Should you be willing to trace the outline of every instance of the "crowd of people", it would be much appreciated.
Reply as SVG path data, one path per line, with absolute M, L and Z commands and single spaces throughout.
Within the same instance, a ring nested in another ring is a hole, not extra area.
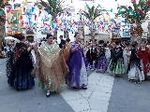
M 124 74 L 128 76 L 128 80 L 138 83 L 140 83 L 145 80 L 147 80 L 150 74 L 150 65 L 149 67 L 150 59 L 150 47 L 145 39 L 140 42 L 141 43 L 127 41 L 119 42 L 121 41 L 104 42 L 103 40 L 95 41 L 89 41 L 85 43 L 87 44 L 82 44 L 81 39 L 79 33 L 75 33 L 74 37 L 75 39 L 72 43 L 68 37 L 65 41 L 62 35 L 60 37 L 60 43 L 54 42 L 54 36 L 50 34 L 38 44 L 32 44 L 28 42 L 25 37 L 21 33 L 13 36 L 21 41 L 15 44 L 7 54 L 7 59 L 6 70 L 8 81 L 9 86 L 14 88 L 19 91 L 33 88 L 35 85 L 35 78 L 37 78 L 39 82 L 39 86 L 45 90 L 46 90 L 46 96 L 49 97 L 52 92 L 59 92 L 61 88 L 65 83 L 69 87 L 75 89 L 88 89 L 88 80 L 87 69 L 94 70 L 99 73 L 108 73 L 114 76 L 121 76 Z
M 90 69 L 94 70 L 95 68 L 96 72 L 98 72 L 105 73 L 103 72 L 108 73 L 114 76 L 120 76 L 125 74 L 128 76 L 128 80 L 131 81 L 138 83 L 140 83 L 145 80 L 148 80 L 150 75 L 150 47 L 148 44 L 147 40 L 142 39 L 139 43 L 135 41 L 136 42 L 125 41 L 121 42 L 119 41 L 105 42 L 102 40 L 98 41 L 97 45 L 96 45 L 90 42 L 87 48 L 86 55 L 86 61 L 87 59 L 89 64 L 87 64 Z
M 6 71 L 8 79 L 8 84 L 12 87 L 19 91 L 33 88 L 35 85 L 35 77 L 37 77 L 39 82 L 40 87 L 42 87 L 45 91 L 46 89 L 46 96 L 49 97 L 52 92 L 58 92 L 65 83 L 70 87 L 76 89 L 87 89 L 87 73 L 84 61 L 83 49 L 80 43 L 80 37 L 79 33 L 76 33 L 74 37 L 75 37 L 75 41 L 70 44 L 70 39 L 68 38 L 64 41 L 62 38 L 60 44 L 56 43 L 54 39 L 54 36 L 48 33 L 46 39 L 43 39 L 38 45 L 32 44 L 26 41 L 26 38 L 21 34 L 14 35 L 14 37 L 20 40 L 20 42 L 13 46 L 12 50 L 10 50 L 7 54 L 7 58 L 8 58 L 6 66 L 7 70 Z

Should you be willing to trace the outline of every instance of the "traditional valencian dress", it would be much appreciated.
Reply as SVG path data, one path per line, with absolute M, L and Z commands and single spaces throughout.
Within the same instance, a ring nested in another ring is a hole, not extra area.
M 135 48 L 134 48 L 132 49 L 131 50 L 131 54 L 129 64 L 129 65 L 128 80 L 137 81 L 141 82 L 142 81 L 144 80 L 144 76 L 142 66 L 141 60 L 139 58 L 137 54 L 137 52 Z
M 21 42 L 19 43 L 17 43 L 13 51 L 9 54 L 9 58 L 7 62 L 6 68 L 8 80 L 8 83 L 9 85 L 17 90 L 23 90 L 32 88 L 35 85 L 34 78 L 31 74 L 32 68 L 33 70 L 33 65 L 31 57 L 31 52 L 27 50 L 27 48 L 26 44 L 25 44 Z
M 103 46 L 99 46 L 98 48 L 97 59 L 97 65 L 96 66 L 97 72 L 105 72 L 105 71 L 107 67 L 107 59 L 105 55 L 105 48 Z
M 78 42 L 76 41 L 72 43 L 71 46 L 70 51 L 70 55 L 67 61 L 67 62 L 69 69 L 70 72 L 69 73 L 66 77 L 66 83 L 69 87 L 78 88 L 86 88 L 87 86 L 87 74 L 84 60 L 83 49 L 81 46 L 82 45 Z M 72 50 L 77 46 L 79 46 L 74 50 L 76 51 Z
M 37 67 L 36 74 L 37 74 L 39 79 L 39 83 L 42 88 L 50 91 L 51 92 L 59 92 L 59 91 L 61 87 L 65 82 L 65 76 L 67 73 L 67 66 L 64 59 L 63 54 L 61 51 L 61 50 L 58 45 L 53 43 L 51 45 L 46 42 L 45 42 L 38 48 L 37 53 Z
M 111 57 L 110 62 L 108 66 L 107 72 L 114 75 L 121 75 L 125 73 L 125 68 L 123 56 L 123 51 L 121 47 L 120 46 L 116 46 L 115 48 L 111 50 Z
M 63 54 L 66 61 L 67 60 L 69 56 L 70 46 L 70 44 L 71 43 L 67 42 L 66 41 L 65 46 L 63 50 Z
M 131 53 L 130 49 L 126 47 L 125 49 L 124 47 L 123 54 L 124 61 L 125 69 L 125 73 L 128 73 L 128 67 Z
M 147 74 L 149 70 L 149 48 L 147 47 L 143 48 L 145 49 L 139 48 L 137 52 L 138 53 L 138 57 L 141 59 L 143 67 L 143 71 L 145 76 L 145 78 L 147 78 Z

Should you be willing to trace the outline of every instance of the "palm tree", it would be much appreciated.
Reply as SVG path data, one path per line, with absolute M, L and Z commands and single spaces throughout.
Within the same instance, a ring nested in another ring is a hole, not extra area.
M 103 9 L 101 9 L 103 8 L 99 5 L 95 7 L 94 5 L 91 7 L 90 8 L 88 4 L 86 4 L 86 7 L 87 11 L 85 11 L 83 10 L 81 14 L 86 17 L 89 21 L 90 23 L 91 21 L 91 29 L 90 27 L 91 35 L 91 39 L 94 40 L 95 38 L 95 30 L 94 25 L 95 19 L 101 15 L 102 15 L 102 12 L 107 10 Z
M 146 16 L 148 11 L 149 11 L 150 7 L 149 5 L 148 5 L 150 1 L 148 0 L 139 0 L 138 4 L 137 2 L 136 4 L 136 0 L 131 0 L 132 6 L 120 6 L 118 7 L 118 11 L 117 16 L 120 15 L 124 18 L 125 18 L 126 22 L 130 23 L 131 24 L 132 24 L 130 31 L 131 35 L 135 37 L 141 37 L 142 35 L 143 30 L 141 26 L 142 23 Z
M 7 4 L 8 6 L 8 1 L 10 0 L 0 0 L 0 34 L 3 34 L 5 32 L 3 30 L 5 29 L 5 25 L 6 17 L 4 9 Z
M 47 0 L 47 2 L 46 2 L 42 0 L 41 0 L 40 4 L 44 7 L 44 10 L 48 12 L 48 15 L 49 13 L 52 17 L 52 22 L 56 23 L 57 21 L 56 17 L 60 14 L 63 13 L 64 9 L 62 7 L 63 2 L 64 4 L 64 0 Z M 54 35 L 56 38 L 57 34 L 57 31 L 54 31 Z
M 47 11 L 49 15 L 50 14 L 52 17 L 52 21 L 56 22 L 56 18 L 58 15 L 59 14 L 63 13 L 63 11 L 64 11 L 62 7 L 62 3 L 64 3 L 64 1 L 62 0 L 49 0 L 46 2 L 42 0 L 41 0 L 40 4 L 44 7 L 45 11 Z

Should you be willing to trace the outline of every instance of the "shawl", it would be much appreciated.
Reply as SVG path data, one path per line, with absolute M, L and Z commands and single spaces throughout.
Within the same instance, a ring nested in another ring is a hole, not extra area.
M 47 87 L 50 87 L 46 89 L 48 89 L 55 88 L 51 91 L 59 91 L 60 87 L 65 81 L 65 77 L 68 71 L 68 69 L 67 65 L 63 56 L 63 54 L 61 50 L 57 44 L 52 44 L 50 45 L 45 42 L 46 43 L 44 43 L 38 48 L 36 52 L 37 58 L 37 60 L 36 73 L 40 81 L 43 85 L 51 85 Z

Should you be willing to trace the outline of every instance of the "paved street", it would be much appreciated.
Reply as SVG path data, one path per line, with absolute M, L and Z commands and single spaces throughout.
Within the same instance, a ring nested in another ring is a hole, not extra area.
M 4 66 L 6 61 L 2 59 L 3 60 L 0 60 L 0 96 L 0 112 L 74 112 L 74 111 L 65 101 L 59 94 L 52 94 L 51 97 L 47 98 L 45 95 L 46 92 L 42 90 L 42 89 L 38 87 L 38 83 L 32 90 L 22 91 L 16 91 L 8 86 L 7 81 L 5 74 L 5 66 Z
M 63 87 L 60 93 L 61 94 L 53 94 L 48 99 L 45 95 L 45 91 L 44 91 L 36 85 L 32 90 L 22 91 L 16 91 L 8 86 L 7 81 L 7 79 L 5 75 L 5 66 L 6 60 L 4 59 L 0 59 L 0 112 L 55 112 L 149 112 L 150 96 L 150 82 L 146 81 L 141 84 L 137 84 L 133 83 L 127 81 L 126 76 L 115 78 L 107 74 L 102 74 L 94 72 L 89 72 L 88 86 L 88 90 L 75 90 L 71 89 L 66 86 Z
M 127 81 L 127 77 L 125 76 L 122 78 L 117 78 L 115 79 L 113 88 L 109 105 L 108 112 L 150 112 L 150 108 L 149 110 L 150 104 L 150 81 L 145 81 L 140 84 L 132 83 Z

